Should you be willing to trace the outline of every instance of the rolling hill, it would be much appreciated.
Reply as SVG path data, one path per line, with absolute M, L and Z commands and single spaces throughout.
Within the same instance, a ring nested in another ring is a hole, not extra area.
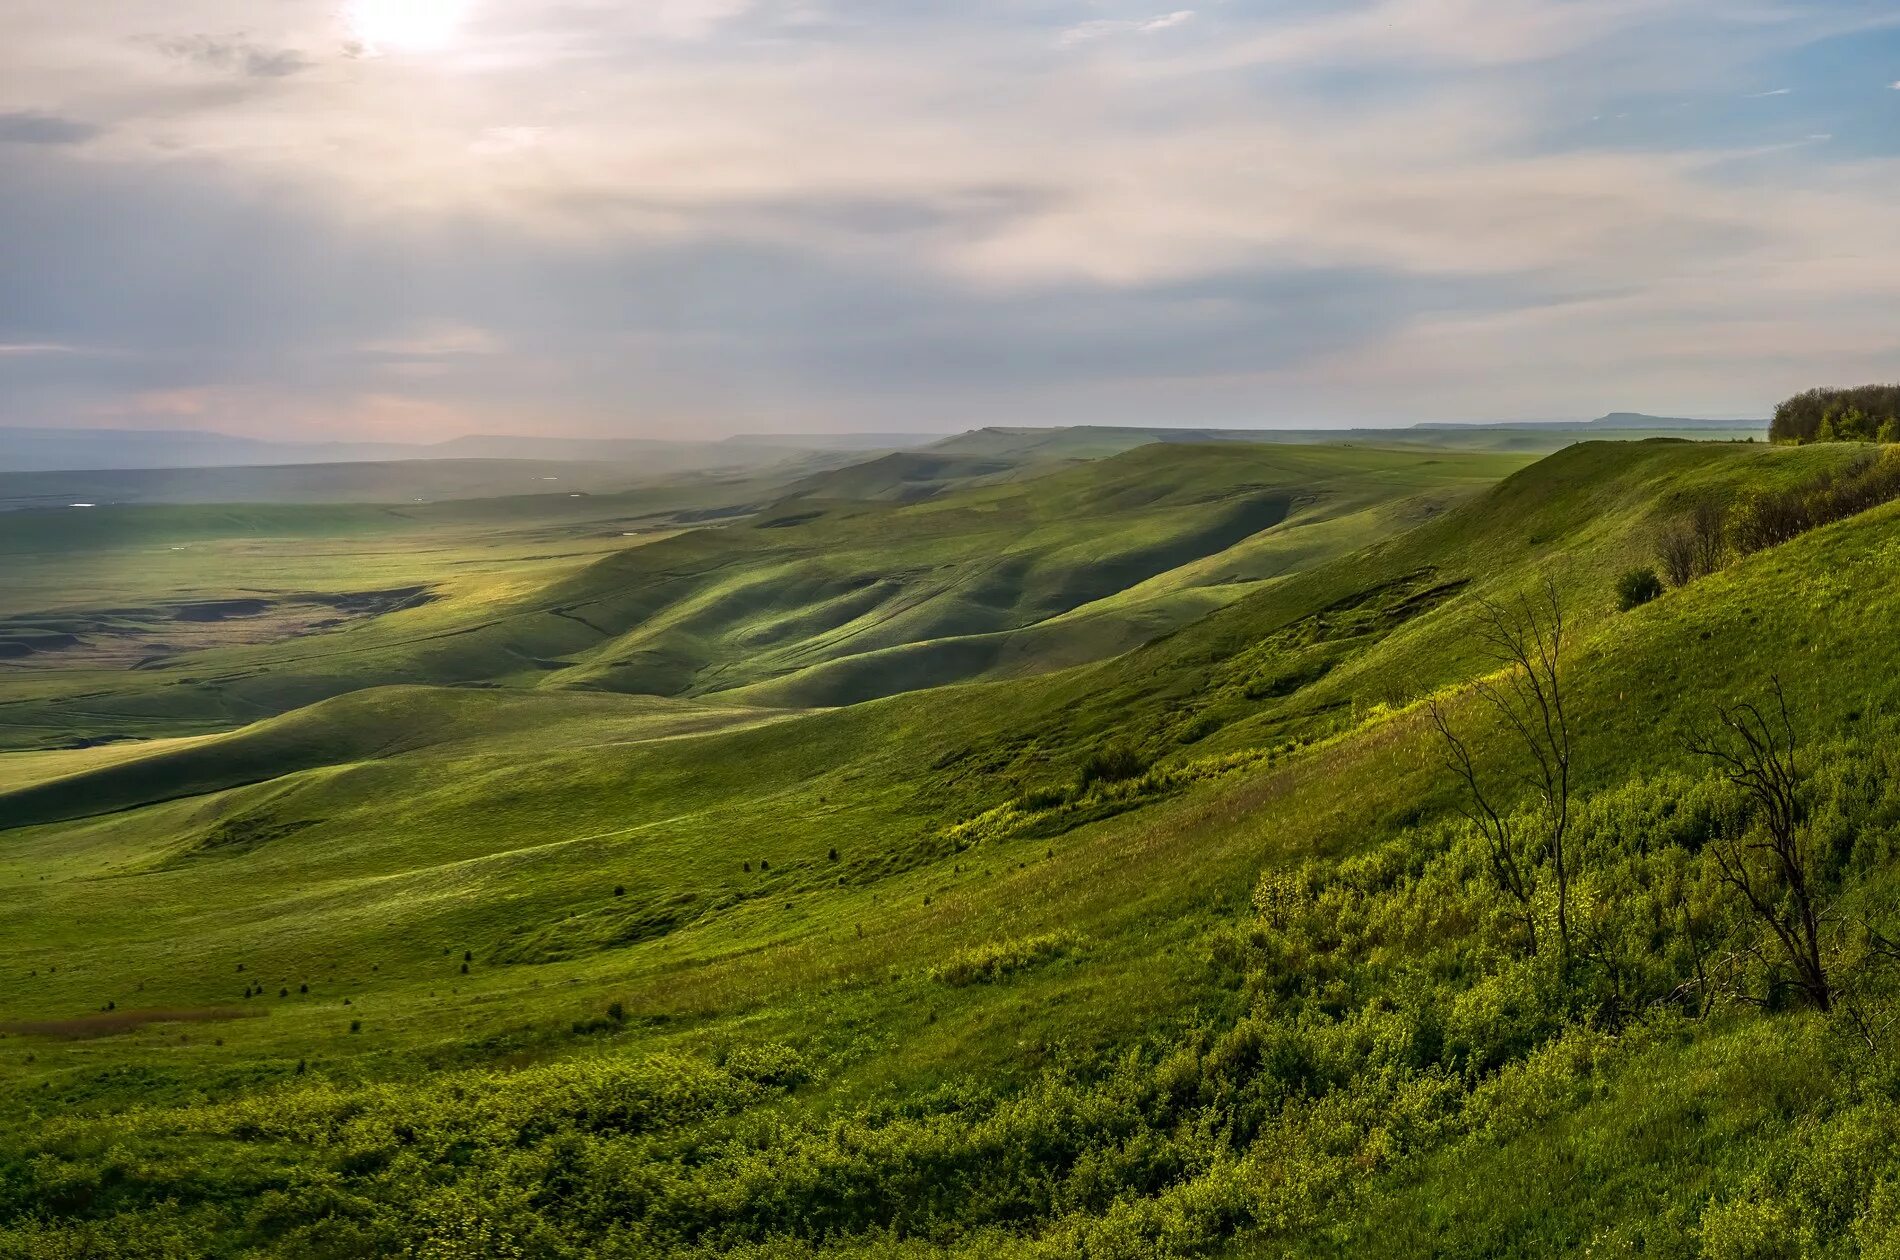
M 534 573 L 524 582 L 590 622 L 569 665 L 500 687 L 368 686 L 211 736 L 150 747 L 21 753 L 21 787 L 0 796 L 0 956 L 6 1245 L 23 1254 L 140 1254 L 212 1240 L 227 1254 L 942 1256 L 1875 1254 L 1889 1236 L 1899 1114 L 1884 1026 L 1900 989 L 1865 932 L 1885 930 L 1896 890 L 1895 675 L 1883 645 L 1899 599 L 1900 505 L 1880 506 L 1753 553 L 1625 611 L 1615 583 L 1692 504 L 1745 502 L 1854 466 L 1860 450 L 1738 443 L 1599 442 L 1514 468 L 1387 452 L 1157 444 L 1028 480 L 956 488 L 913 503 L 790 499 L 745 520 Z M 1424 705 L 1435 699 L 1524 828 L 1536 803 L 1508 785 L 1527 763 L 1475 685 L 1503 678 L 1482 637 L 1487 611 L 1551 590 L 1565 613 L 1565 713 L 1574 733 L 1575 961 L 1525 947 Z M 1774 944 L 1721 874 L 1744 803 L 1687 744 L 1724 703 L 1762 700 L 1770 676 L 1785 686 L 1844 1001 L 1828 1012 L 1772 995 Z M 1218 597 L 1093 661 L 846 702 L 822 673 L 899 651 L 1203 598 Z M 635 651 L 666 659 L 669 696 L 619 694 Z M 870 556 L 883 574 L 920 573 L 861 622 Z M 338 636 L 388 643 L 374 622 Z
M 812 499 L 807 481 L 740 522 L 668 534 L 667 498 L 632 494 L 617 506 L 646 508 L 636 545 L 600 524 L 617 503 L 603 498 L 475 501 L 416 509 L 276 509 L 187 516 L 229 536 L 332 522 L 348 549 L 391 548 L 392 560 L 434 533 L 446 564 L 410 569 L 405 584 L 429 597 L 384 616 L 348 618 L 317 633 L 267 633 L 268 622 L 231 618 L 229 644 L 178 643 L 176 598 L 144 611 L 99 607 L 33 608 L 0 623 L 0 635 L 31 649 L 52 634 L 65 646 L 28 655 L 29 676 L 0 703 L 0 740 L 31 748 L 53 738 L 194 734 L 362 687 L 414 682 L 503 685 L 677 696 L 729 694 L 741 703 L 820 708 L 955 681 L 1041 672 L 1111 655 L 1182 624 L 1271 580 L 1446 508 L 1513 466 L 1505 460 L 1426 461 L 1407 454 L 1273 447 L 1166 445 L 1008 483 L 973 486 L 919 502 Z M 523 551 L 550 529 L 586 530 L 598 556 L 537 549 L 524 557 L 546 580 L 489 581 L 462 562 L 472 531 L 536 526 Z M 75 534 L 61 525 L 34 531 L 43 513 L 0 517 L 0 550 L 14 548 L 51 566 L 46 586 L 72 590 Z M 287 616 L 325 596 L 323 583 L 277 583 L 192 593 L 191 601 L 250 599 L 260 615 Z M 148 540 L 183 513 L 127 508 L 81 514 L 101 543 L 132 527 Z M 125 659 L 98 655 L 114 643 L 131 643 L 136 672 L 119 672 Z M 884 484 L 883 461 L 873 461 L 859 481 Z

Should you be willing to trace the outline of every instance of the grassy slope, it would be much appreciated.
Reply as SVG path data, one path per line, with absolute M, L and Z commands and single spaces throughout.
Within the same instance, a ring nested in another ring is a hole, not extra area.
M 1221 780 L 1215 794 L 1317 793 L 1286 809 L 1314 845 L 1343 808 L 1333 800 L 1358 760 L 1388 758 L 1394 732 L 1413 732 L 1411 721 L 1354 726 L 1354 710 L 1371 708 L 1386 677 L 1444 683 L 1470 667 L 1467 598 L 1365 639 L 1334 672 L 1285 696 L 1250 700 L 1234 667 L 1240 645 L 1261 642 L 1392 572 L 1412 572 L 1420 558 L 1454 538 L 1463 555 L 1437 554 L 1443 577 L 1478 576 L 1481 591 L 1507 592 L 1561 546 L 1567 577 L 1596 598 L 1581 611 L 1585 626 L 1606 624 L 1603 578 L 1644 532 L 1636 507 L 1670 494 L 1673 476 L 1744 475 L 1743 460 L 1795 463 L 1797 456 L 1666 446 L 1633 460 L 1585 451 L 1517 477 L 1491 496 L 1362 557 L 1278 584 L 1189 629 L 1103 666 L 1050 678 L 889 700 L 824 716 L 660 746 L 615 742 L 594 705 L 619 705 L 620 697 L 543 695 L 533 701 L 572 716 L 572 729 L 537 714 L 527 750 L 506 741 L 525 699 L 411 689 L 339 700 L 226 738 L 94 771 L 5 798 L 12 816 L 30 819 L 177 795 L 181 786 L 250 782 L 274 765 L 295 770 L 278 781 L 87 822 L 72 830 L 27 831 L 11 846 L 16 888 L 55 854 L 66 877 L 25 898 L 51 897 L 46 923 L 80 917 L 91 879 L 189 844 L 231 817 L 261 815 L 276 825 L 309 824 L 263 851 L 269 860 L 213 861 L 166 872 L 153 896 L 231 909 L 234 932 L 263 950 L 270 934 L 238 925 L 286 883 L 270 870 L 290 862 L 297 906 L 330 880 L 356 898 L 365 855 L 397 883 L 449 878 L 454 895 L 411 902 L 393 885 L 387 892 L 388 933 L 417 947 L 406 963 L 424 976 L 442 946 L 493 947 L 497 928 L 475 937 L 458 925 L 483 902 L 480 864 L 536 847 L 629 828 L 609 845 L 587 842 L 564 885 L 540 884 L 526 923 L 552 908 L 581 914 L 599 894 L 603 869 L 635 872 L 656 896 L 719 896 L 781 887 L 818 896 L 825 920 L 856 919 L 887 896 L 876 864 L 922 862 L 899 886 L 943 879 L 932 852 L 938 830 L 1040 782 L 1062 780 L 1094 742 L 1110 735 L 1179 761 L 1349 731 L 1323 758 L 1301 757 L 1282 775 Z M 1661 634 L 1668 646 L 1638 642 L 1634 659 L 1717 669 L 1732 661 L 1762 616 L 1801 616 L 1721 594 L 1739 578 L 1723 576 L 1615 624 L 1618 636 Z M 82 1008 L 80 984 L 124 987 L 92 969 L 127 951 L 96 924 L 86 953 L 102 961 L 53 985 L 26 986 L 9 997 L 39 1010 Z M 1609 773 L 1662 737 L 1624 701 L 1594 696 L 1590 716 L 1618 733 L 1593 745 Z M 1410 755 L 1388 782 L 1354 803 L 1364 817 L 1402 816 L 1443 795 Z M 1727 612 L 1723 635 L 1679 645 L 1682 606 L 1693 600 Z M 1534 548 L 1511 501 L 1519 497 L 1577 528 Z M 1217 803 L 1171 803 L 1107 829 L 1146 837 L 1170 813 L 1228 809 Z M 779 932 L 748 905 L 729 928 L 693 931 L 717 941 Z M 1267 823 L 1248 815 L 1229 869 L 1241 880 L 1259 856 L 1242 837 Z M 193 977 L 191 996 L 206 1001 L 230 986 L 223 968 Z M 1622 478 L 1579 477 L 1578 461 L 1611 458 L 1628 466 Z M 750 851 L 775 863 L 773 876 L 746 881 L 735 867 Z M 841 849 L 847 889 L 826 891 L 824 852 Z M 1209 713 L 1224 720 L 1198 743 L 1179 744 L 1191 720 Z M 1194 866 L 1193 887 L 1213 878 L 1221 863 L 1210 848 Z M 1092 873 L 1104 857 L 1065 843 L 1061 853 Z M 22 934 L 20 962 L 60 947 Z M 1643 695 L 1667 679 L 1642 671 Z
M 489 683 L 657 694 L 706 694 L 775 683 L 737 695 L 744 702 L 812 708 L 947 682 L 1044 670 L 1111 655 L 1244 593 L 1248 584 L 1341 551 L 1473 492 L 1515 464 L 1482 456 L 1440 461 L 1382 452 L 1164 446 L 1030 480 L 967 490 L 915 504 L 786 500 L 750 522 L 627 546 L 604 499 L 444 504 L 421 516 L 391 509 L 270 509 L 264 525 L 253 511 L 190 509 L 201 531 L 290 533 L 312 514 L 308 532 L 363 530 L 364 543 L 338 547 L 338 582 L 365 550 L 424 560 L 408 580 L 434 580 L 437 602 L 325 634 L 181 655 L 136 673 L 16 671 L 0 719 L 17 747 L 71 733 L 171 735 L 230 725 L 356 688 L 402 682 Z M 514 529 L 521 562 L 499 572 L 478 562 L 481 528 Z M 673 503 L 629 500 L 649 513 L 620 523 L 651 529 Z M 95 578 L 103 585 L 134 557 L 108 550 L 78 563 L 119 565 Z M 68 566 L 42 551 L 42 585 L 49 587 Z M 616 552 L 576 569 L 587 548 Z M 281 564 L 294 547 L 266 548 L 265 558 Z M 107 516 L 86 518 L 95 530 L 111 527 Z
M 501 1053 L 560 1053 L 566 1023 L 619 999 L 635 1016 L 616 1048 L 779 1036 L 822 1049 L 836 1064 L 818 1107 L 895 1078 L 912 1088 L 963 1072 L 1031 1072 L 1049 1057 L 1156 1035 L 1232 1006 L 1204 962 L 1206 936 L 1234 917 L 1261 865 L 1358 851 L 1451 803 L 1417 713 L 1375 707 L 1472 674 L 1471 594 L 1506 595 L 1549 573 L 1566 588 L 1581 641 L 1575 709 L 1592 786 L 1681 763 L 1680 728 L 1744 678 L 1780 670 L 1811 729 L 1831 731 L 1892 705 L 1899 682 L 1873 658 L 1896 612 L 1900 519 L 1891 507 L 1808 536 L 1624 616 L 1608 607 L 1608 577 L 1643 550 L 1654 515 L 1696 488 L 1800 478 L 1841 452 L 1657 445 L 1577 448 L 1524 472 L 1486 496 L 1368 552 L 1285 579 L 1124 658 L 1058 676 L 921 694 L 690 739 L 614 741 L 616 723 L 683 718 L 623 715 L 618 696 L 373 693 L 231 737 L 303 767 L 278 780 L 8 836 L 0 880 L 8 934 L 0 949 L 0 1001 L 21 1016 L 63 1016 L 100 1006 L 234 1004 L 238 961 L 272 985 L 314 981 L 312 995 L 263 1000 L 270 1016 L 220 1026 L 221 1045 L 161 1028 L 59 1049 L 11 1042 L 0 1064 L 16 1086 L 55 1085 L 78 1107 L 189 1089 L 231 1090 L 305 1055 L 343 1072 L 394 1073 Z M 1412 1250 L 1462 1210 L 1469 1255 L 1564 1245 L 1649 1206 L 1637 1195 L 1586 1197 L 1557 1175 L 1512 1204 L 1484 1192 L 1485 1178 L 1548 1156 L 1551 1128 L 1621 1122 L 1652 1079 L 1801 1053 L 1741 1028 L 1630 1055 L 1578 1109 L 1375 1183 L 1369 1213 L 1304 1241 L 1311 1250 Z M 1072 774 L 1083 752 L 1110 737 L 1206 777 L 1061 834 L 977 828 L 961 852 L 942 828 Z M 945 991 L 925 973 L 955 948 L 1059 928 L 1088 942 L 1080 957 L 1000 986 Z M 78 798 L 125 804 L 201 764 L 199 744 L 3 804 Z M 1693 1180 L 1674 1124 L 1611 1151 L 1603 1175 Z M 1719 1073 L 1693 1094 L 1727 1132 L 1745 1129 L 1755 1094 L 1721 1087 Z M 326 733 L 338 718 L 388 734 L 380 758 Z M 368 1035 L 341 1036 L 345 993 Z M 1219 757 L 1277 750 L 1221 774 Z M 240 842 L 203 845 L 235 818 Z M 504 963 L 525 949 L 560 961 Z M 466 978 L 454 964 L 464 948 L 478 959 Z M 136 1059 L 137 1078 L 100 1074 Z M 513 705 L 559 704 L 559 719 Z

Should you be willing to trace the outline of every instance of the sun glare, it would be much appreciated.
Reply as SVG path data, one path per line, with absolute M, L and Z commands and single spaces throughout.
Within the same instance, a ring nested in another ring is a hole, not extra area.
M 472 7 L 472 0 L 348 0 L 345 9 L 346 19 L 357 40 L 370 52 L 440 52 L 455 44 Z

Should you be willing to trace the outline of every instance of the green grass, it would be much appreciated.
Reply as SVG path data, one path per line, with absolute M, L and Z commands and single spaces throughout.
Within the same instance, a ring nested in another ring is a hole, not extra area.
M 1345 551 L 1458 501 L 1522 462 L 1505 456 L 1435 460 L 1384 452 L 1293 448 L 1156 446 L 1106 461 L 912 503 L 815 501 L 796 494 L 726 527 L 679 531 L 687 505 L 727 502 L 702 490 L 618 498 L 480 500 L 421 508 L 129 508 L 79 517 L 92 535 L 69 535 L 43 512 L 0 516 L 0 546 L 23 556 L 13 634 L 53 631 L 118 650 L 120 656 L 48 651 L 0 667 L 13 677 L 0 697 L 0 747 L 33 748 L 70 740 L 183 735 L 220 729 L 362 687 L 420 682 L 683 695 L 730 693 L 741 703 L 820 708 L 948 682 L 1042 672 L 1115 654 L 1243 595 L 1255 585 Z M 294 612 L 307 593 L 389 589 L 399 584 L 427 588 L 428 605 L 346 624 L 330 633 L 268 633 L 269 620 L 227 623 L 223 643 L 174 642 L 170 610 L 187 600 L 259 596 Z M 143 656 L 147 642 L 172 649 Z
M 20 1252 L 36 1210 L 102 1256 L 174 1230 L 210 1254 L 690 1254 L 1032 1255 L 1299 1254 L 1861 1254 L 1891 1219 L 1893 1070 L 1837 1019 L 1724 1009 L 1705 1022 L 1662 1011 L 1607 1023 L 1514 950 L 1416 700 L 1442 693 L 1489 764 L 1510 754 L 1466 688 L 1491 667 L 1475 637 L 1478 597 L 1507 598 L 1554 579 L 1569 610 L 1590 923 L 1627 947 L 1634 984 L 1673 985 L 1686 944 L 1646 927 L 1678 886 L 1717 896 L 1694 827 L 1720 791 L 1682 748 L 1685 731 L 1778 673 L 1816 749 L 1814 803 L 1844 908 L 1882 914 L 1892 898 L 1900 777 L 1889 753 L 1900 686 L 1884 645 L 1900 606 L 1900 508 L 1890 505 L 1756 555 L 1626 614 L 1612 584 L 1690 496 L 1803 480 L 1853 453 L 1726 444 L 1608 443 L 1577 446 L 1519 471 L 1394 452 L 1152 448 L 1026 481 L 963 487 L 908 504 L 776 507 L 753 521 L 534 572 L 501 563 L 483 577 L 611 611 L 634 627 L 570 666 L 492 688 L 366 688 L 186 744 L 23 755 L 0 833 L 0 1011 L 23 1024 L 143 1010 L 245 1012 L 222 1023 L 153 1022 L 75 1041 L 30 1031 L 0 1039 L 0 1076 L 11 1096 L 0 1196 Z M 928 645 L 993 636 L 1025 661 L 949 672 L 987 681 L 903 691 L 825 676 L 868 659 L 929 683 Z M 642 633 L 684 663 L 665 697 L 574 687 Z M 919 570 L 874 631 L 847 598 L 881 553 L 885 573 Z M 1045 672 L 1085 629 L 1108 658 Z M 1108 747 L 1128 750 L 1126 777 L 1082 773 Z M 1884 1014 L 1893 985 L 1869 963 L 1864 1000 Z M 1746 918 L 1711 909 L 1715 927 L 1741 941 Z M 339 632 L 378 645 L 403 636 L 376 626 Z M 430 659 L 391 642 L 392 672 Z M 1148 615 L 1140 636 L 1100 631 Z

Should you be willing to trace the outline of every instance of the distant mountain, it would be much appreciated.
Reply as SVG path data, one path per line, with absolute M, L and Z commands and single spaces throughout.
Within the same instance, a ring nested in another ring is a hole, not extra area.
M 394 458 L 398 447 L 380 443 L 284 443 L 201 431 L 27 428 L 0 428 L 0 471 L 229 466 L 251 464 L 357 461 Z

